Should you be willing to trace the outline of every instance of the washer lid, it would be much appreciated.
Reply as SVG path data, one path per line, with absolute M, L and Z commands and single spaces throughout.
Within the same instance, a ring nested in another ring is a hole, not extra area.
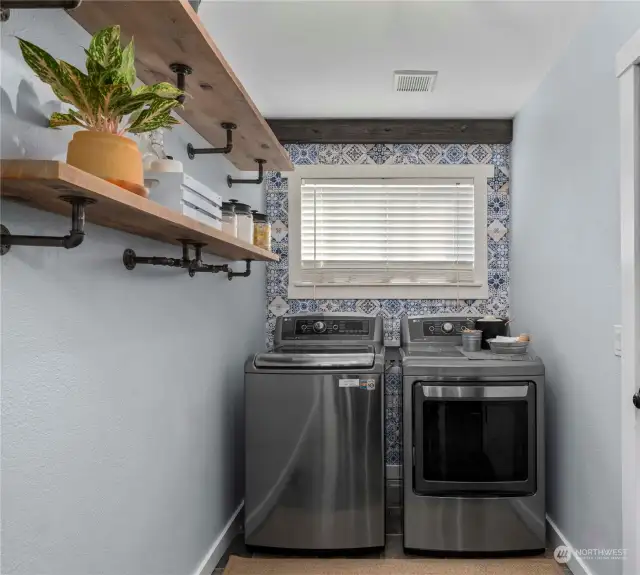
M 257 368 L 304 368 L 308 369 L 321 368 L 369 368 L 373 367 L 375 360 L 374 348 L 368 346 L 352 347 L 309 346 L 291 347 L 279 347 L 272 352 L 260 353 L 255 356 L 254 363 Z

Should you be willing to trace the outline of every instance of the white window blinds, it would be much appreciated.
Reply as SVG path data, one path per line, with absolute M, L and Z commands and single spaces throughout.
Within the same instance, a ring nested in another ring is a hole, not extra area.
M 474 179 L 377 179 L 304 179 L 301 183 L 301 285 L 344 284 L 370 285 L 389 284 L 461 284 L 474 282 Z

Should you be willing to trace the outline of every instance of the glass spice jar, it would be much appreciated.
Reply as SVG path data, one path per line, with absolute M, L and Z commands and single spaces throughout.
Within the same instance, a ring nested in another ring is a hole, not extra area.
M 253 219 L 250 207 L 248 204 L 240 203 L 238 200 L 232 199 L 228 202 L 233 205 L 237 219 L 237 238 L 250 244 L 253 243 Z
M 271 251 L 271 225 L 268 216 L 265 214 L 260 213 L 256 210 L 253 210 L 253 242 L 256 246 L 266 250 Z
M 234 205 L 229 202 L 223 202 L 221 211 L 222 215 L 222 231 L 232 236 L 233 237 L 237 237 L 237 217 L 235 213 Z

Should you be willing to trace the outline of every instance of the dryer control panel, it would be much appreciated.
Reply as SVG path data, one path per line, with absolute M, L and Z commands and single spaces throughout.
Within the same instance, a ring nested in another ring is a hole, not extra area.
M 425 317 L 404 318 L 402 324 L 402 339 L 403 345 L 411 343 L 442 342 L 447 342 L 451 343 L 454 338 L 460 340 L 463 329 L 474 329 L 475 325 L 475 318 L 462 317 L 458 316 L 427 316 Z

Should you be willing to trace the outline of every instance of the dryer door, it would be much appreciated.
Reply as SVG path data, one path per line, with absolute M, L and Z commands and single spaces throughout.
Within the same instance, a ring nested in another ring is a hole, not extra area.
M 414 387 L 414 489 L 416 493 L 438 496 L 511 496 L 530 495 L 536 491 L 536 391 L 533 382 L 459 383 L 436 383 L 418 382 Z

